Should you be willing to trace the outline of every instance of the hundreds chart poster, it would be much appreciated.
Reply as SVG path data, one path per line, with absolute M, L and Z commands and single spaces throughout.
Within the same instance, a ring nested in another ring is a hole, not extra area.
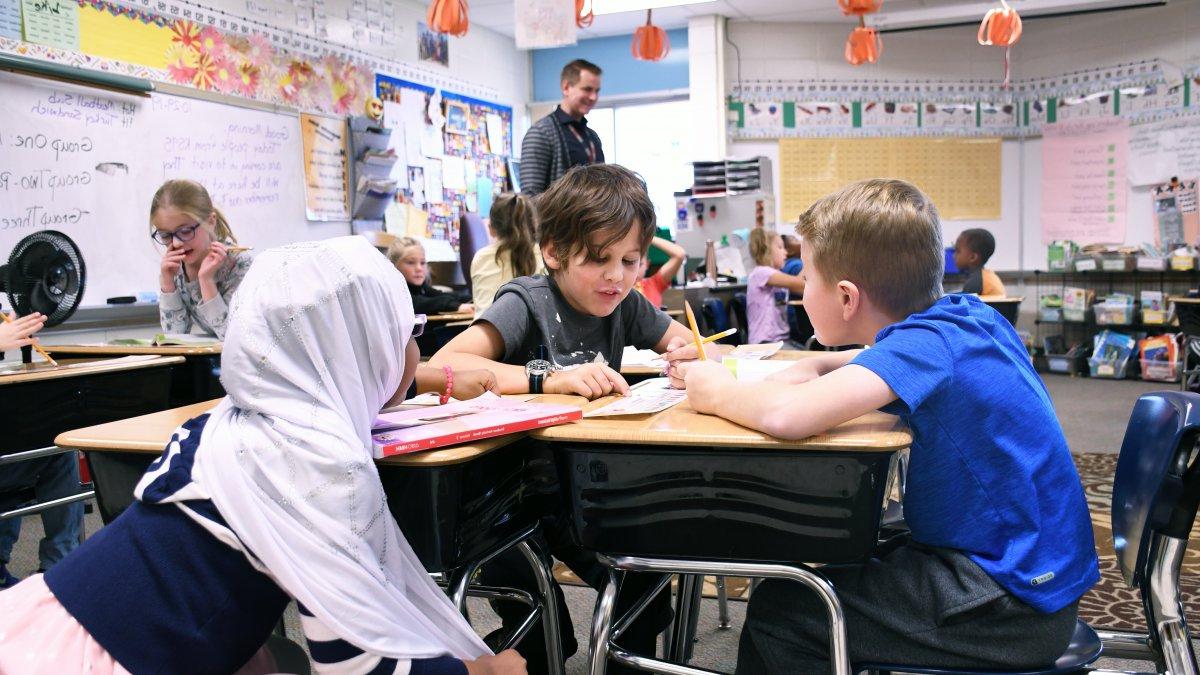
M 1043 165 L 1041 218 L 1043 244 L 1058 240 L 1072 240 L 1081 244 L 1124 241 L 1126 229 L 1126 190 L 1129 134 L 1128 121 L 1120 117 L 1078 119 L 1045 126 L 1043 132 L 1042 156 Z

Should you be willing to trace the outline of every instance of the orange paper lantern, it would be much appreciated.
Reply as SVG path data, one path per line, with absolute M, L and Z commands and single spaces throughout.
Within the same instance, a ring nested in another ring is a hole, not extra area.
M 856 66 L 865 63 L 876 63 L 882 51 L 882 42 L 876 29 L 861 25 L 853 29 L 847 40 L 845 47 L 845 58 L 852 65 Z
M 838 4 L 845 15 L 853 15 L 862 16 L 866 14 L 877 12 L 880 8 L 882 4 L 882 0 L 838 0 Z
M 1017 11 L 1009 7 L 1005 1 L 1001 0 L 1004 9 L 993 9 L 988 11 L 982 21 L 978 32 L 977 39 L 980 45 L 991 46 L 1000 46 L 1005 48 L 1005 63 L 1003 87 L 1008 88 L 1010 80 L 1010 49 L 1012 45 L 1019 41 L 1022 33 L 1022 22 Z
M 577 27 L 582 28 L 588 27 L 593 23 L 594 15 L 593 16 L 592 0 L 575 0 L 576 12 L 576 21 Z
M 647 23 L 636 29 L 631 46 L 631 51 L 634 58 L 638 60 L 653 61 L 658 61 L 662 59 L 668 54 L 670 49 L 669 38 L 665 30 L 651 23 L 652 10 L 647 10 Z
M 469 26 L 467 0 L 433 0 L 428 8 L 427 17 L 427 23 L 430 29 L 439 33 L 445 33 L 459 37 L 467 33 Z

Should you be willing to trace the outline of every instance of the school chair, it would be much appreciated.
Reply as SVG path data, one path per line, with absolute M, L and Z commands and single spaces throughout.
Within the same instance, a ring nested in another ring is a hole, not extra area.
M 1136 402 L 1123 441 L 1114 478 L 1111 517 L 1114 550 L 1126 584 L 1140 592 L 1148 632 L 1094 631 L 1080 620 L 1068 649 L 1049 669 L 1023 672 L 1043 674 L 1087 671 L 1086 666 L 1100 656 L 1154 661 L 1157 673 L 1200 673 L 1185 618 L 1179 582 L 1181 564 L 1200 501 L 1200 455 L 1192 457 L 1200 436 L 1200 394 L 1165 391 L 1142 395 Z M 964 675 L 968 671 L 866 663 L 857 665 L 855 669 L 878 673 L 899 672 Z
M 468 291 L 472 291 L 471 272 L 471 265 L 477 251 L 487 245 L 490 240 L 487 230 L 479 214 L 470 212 L 464 211 L 460 218 L 459 254 L 460 254 L 459 265 Z
M 1019 309 L 1025 297 L 1019 297 L 981 296 L 981 300 L 986 304 L 995 309 L 1015 328 L 1018 320 Z
M 730 326 L 729 315 L 725 305 L 719 298 L 713 297 L 705 298 L 702 308 L 702 312 L 708 327 L 708 330 L 715 334 L 727 330 Z M 722 338 L 718 342 L 729 344 L 738 344 L 731 341 L 737 338 L 736 334 Z
M 736 337 L 738 338 L 736 344 L 743 344 L 748 341 L 749 327 L 747 316 L 746 301 L 747 303 L 746 293 L 742 292 L 738 292 L 733 295 L 730 304 L 739 332 Z

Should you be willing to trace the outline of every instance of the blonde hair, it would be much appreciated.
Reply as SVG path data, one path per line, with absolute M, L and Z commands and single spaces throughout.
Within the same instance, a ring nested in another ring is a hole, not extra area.
M 503 258 L 509 257 L 515 276 L 530 276 L 538 269 L 538 256 L 534 249 L 538 224 L 538 219 L 532 199 L 521 194 L 503 193 L 495 199 L 489 214 L 490 224 L 498 240 L 494 258 L 498 265 L 502 265 Z
M 410 236 L 399 237 L 389 248 L 387 254 L 388 259 L 394 266 L 404 257 L 405 253 L 409 248 L 416 247 L 423 248 L 422 242 Z
M 749 241 L 748 249 L 752 258 L 758 265 L 771 266 L 771 248 L 775 239 L 782 237 L 778 232 L 760 227 L 756 227 L 751 231 Z
M 203 185 L 195 181 L 184 179 L 173 179 L 163 183 L 153 196 L 150 211 L 151 228 L 153 229 L 153 219 L 159 210 L 169 206 L 177 209 L 200 223 L 206 222 L 210 216 L 215 216 L 214 236 L 219 241 L 231 241 L 237 244 L 237 239 L 221 211 L 213 205 L 210 195 Z
M 829 282 L 848 280 L 859 286 L 881 310 L 894 318 L 902 318 L 927 308 L 943 295 L 944 254 L 939 217 L 936 208 L 926 195 L 909 182 L 892 179 L 874 179 L 854 183 L 819 200 L 800 216 L 797 228 L 817 270 Z

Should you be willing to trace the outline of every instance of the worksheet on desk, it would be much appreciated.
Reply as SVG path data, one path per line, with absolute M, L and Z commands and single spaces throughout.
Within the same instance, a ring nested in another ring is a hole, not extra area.
M 686 398 L 686 391 L 670 388 L 669 379 L 664 377 L 645 380 L 631 387 L 630 393 L 600 408 L 584 413 L 583 417 L 598 417 L 657 413 L 678 404 Z

